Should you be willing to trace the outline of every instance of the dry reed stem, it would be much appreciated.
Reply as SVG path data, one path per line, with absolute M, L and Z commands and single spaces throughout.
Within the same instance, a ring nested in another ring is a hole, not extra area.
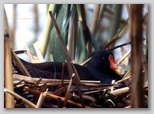
M 119 45 L 109 49 L 109 50 L 113 50 L 121 47 L 127 45 L 128 45 L 132 42 L 127 42 L 123 44 L 121 44 Z
M 29 73 L 23 64 L 17 56 L 14 51 L 11 50 L 12 57 L 15 62 L 17 66 L 23 74 L 28 76 L 31 77 Z
M 83 66 L 88 63 L 88 61 L 93 57 L 91 57 L 85 61 L 79 65 Z
M 131 47 L 131 74 L 132 78 L 131 91 L 132 92 L 131 97 L 131 107 L 134 108 L 139 108 L 143 107 L 143 98 L 144 94 L 143 87 L 143 81 L 142 64 L 142 53 L 143 49 L 142 46 L 143 42 L 142 37 L 143 32 L 142 23 L 143 22 L 142 15 L 142 4 L 134 4 L 130 5 L 130 29 Z
M 59 28 L 52 12 L 53 11 L 49 11 L 50 16 L 56 29 L 57 33 L 59 37 L 60 42 L 63 50 L 65 54 L 65 59 L 66 57 L 67 63 L 68 68 L 70 79 L 74 73 L 75 74 L 73 80 L 74 84 L 75 83 L 78 90 L 79 95 L 82 102 L 83 107 L 84 107 L 83 98 L 82 100 L 82 95 L 79 88 L 80 83 L 80 79 L 78 74 L 74 65 L 70 63 L 74 63 L 73 62 L 70 57 L 69 54 L 69 53 L 64 42 Z
M 91 24 L 90 29 L 93 35 L 95 33 L 96 27 L 98 21 L 99 15 L 101 4 L 96 4 L 94 8 L 92 19 L 92 20 Z
M 131 52 L 131 50 L 129 50 L 118 62 L 117 60 L 117 64 L 120 64 Z
M 128 87 L 122 87 L 124 88 L 117 89 L 109 92 L 109 94 L 111 94 L 118 97 L 120 96 L 124 96 L 123 95 L 128 93 L 129 91 L 130 93 L 130 88 Z
M 47 96 L 50 97 L 50 98 L 55 100 L 60 99 L 64 102 L 65 98 L 66 97 L 62 97 L 52 94 L 53 93 L 48 93 L 47 91 Z M 40 94 L 41 92 L 41 91 L 33 89 L 27 87 L 26 86 L 25 91 L 37 94 Z M 77 106 L 78 107 L 82 108 L 82 104 L 78 103 L 75 102 L 71 100 L 67 100 L 67 103 L 73 105 Z M 89 106 L 85 106 L 85 108 L 92 108 Z
M 34 104 L 21 96 L 12 91 L 5 88 L 4 91 L 5 92 L 11 95 L 11 96 L 15 96 L 13 97 L 20 99 L 26 104 L 32 108 L 35 108 L 36 107 L 35 104 Z
M 23 80 L 30 83 L 34 83 L 36 86 L 36 84 L 39 80 L 39 85 L 40 84 L 44 84 L 44 83 L 48 86 L 56 86 L 61 85 L 62 81 L 61 79 L 49 79 L 41 78 L 41 81 L 40 83 L 39 79 L 40 81 L 40 78 L 33 78 L 33 82 L 31 79 L 31 77 L 29 77 L 22 75 L 17 74 L 13 74 L 14 82 L 15 83 L 19 82 Z M 110 88 L 114 85 L 112 84 L 100 84 L 100 81 L 90 80 L 80 80 L 81 82 L 81 86 L 85 86 L 97 88 L 103 88 L 101 89 L 106 88 Z M 65 85 L 69 84 L 70 80 L 66 79 L 67 80 L 63 80 L 63 85 Z
M 30 59 L 30 60 L 32 63 L 36 63 L 40 62 L 39 58 L 32 54 L 29 50 L 29 48 L 26 42 L 26 39 L 24 38 L 25 43 L 26 47 L 26 53 Z
M 64 75 L 65 71 L 64 73 L 65 63 L 62 63 L 62 84 L 61 85 L 63 86 L 64 79 Z
M 94 35 L 96 30 L 96 26 L 98 22 L 99 14 L 101 5 L 100 4 L 96 4 L 94 8 L 92 19 L 91 25 L 90 26 L 90 30 L 93 35 Z M 88 56 L 91 57 L 92 49 L 92 47 L 89 41 L 88 41 L 87 45 L 88 49 Z
M 119 35 L 120 34 L 121 34 L 127 29 L 123 29 L 126 28 L 127 22 L 128 24 L 128 18 L 125 23 L 124 23 L 120 29 L 112 39 L 112 40 L 105 45 L 102 49 L 106 49 L 107 48 L 116 41 L 121 38 Z
M 11 48 L 14 49 L 15 43 L 16 30 L 17 20 L 16 21 L 17 13 L 17 4 L 14 4 L 13 7 L 13 20 L 12 18 L 13 22 L 12 29 L 10 30 L 11 36 Z
M 77 33 L 78 23 L 78 19 L 77 12 L 75 12 L 72 17 L 70 29 L 70 36 L 69 49 L 71 59 L 74 60 L 75 54 L 76 45 Z
M 73 75 L 72 78 L 70 80 L 66 93 L 64 103 L 64 107 L 66 107 L 67 103 L 68 100 L 70 95 L 70 90 L 72 85 Z
M 60 95 L 66 91 L 68 89 L 66 88 L 68 87 L 64 86 L 59 89 L 54 91 L 53 94 L 58 96 L 59 95 Z
M 12 92 L 13 90 L 13 80 L 12 73 L 12 69 L 11 65 L 12 67 L 10 48 L 11 43 L 10 40 L 11 40 L 9 36 L 9 30 L 8 26 L 7 17 L 5 10 L 5 7 L 4 10 L 4 30 L 3 28 L 4 32 L 4 87 L 11 90 Z M 7 93 L 5 93 L 5 103 L 4 101 L 5 108 L 14 108 L 14 97 L 13 97 Z
M 10 45 L 9 38 L 5 38 L 4 41 L 4 82 L 5 80 L 4 84 L 5 88 L 10 89 L 12 92 L 13 90 L 13 82 L 12 69 L 11 58 L 10 49 Z M 5 108 L 14 108 L 14 97 L 7 93 L 5 95 Z
M 24 80 L 28 82 L 33 82 L 33 83 L 37 82 L 40 78 L 33 78 L 33 80 L 30 79 L 32 78 L 25 75 L 13 74 L 13 76 L 14 80 L 18 80 L 19 81 Z M 62 80 L 60 79 L 48 79 L 42 78 L 41 84 L 42 83 L 54 83 L 52 82 L 57 83 L 60 85 L 62 82 Z M 90 80 L 80 80 L 82 85 L 82 83 L 84 83 L 89 84 L 87 83 L 91 84 L 90 83 L 96 84 L 100 84 L 100 81 Z M 68 84 L 70 80 L 66 79 L 64 79 L 64 84 Z
M 48 89 L 44 92 L 42 92 L 41 91 L 40 96 L 38 100 L 35 108 L 41 108 L 42 104 L 43 104 L 44 100 L 46 97 Z
M 36 53 L 39 60 L 39 62 L 44 62 L 44 59 L 39 46 L 38 41 L 36 41 L 33 45 Z
M 101 89 L 106 88 L 110 88 L 114 85 L 112 84 L 100 84 L 100 81 L 88 80 L 81 80 L 80 79 L 81 83 L 80 85 L 82 86 L 86 86 L 96 88 L 103 88 Z M 22 80 L 27 81 L 25 82 L 35 83 L 39 80 L 41 79 L 39 78 L 33 78 L 33 80 L 31 80 L 31 77 L 29 77 L 22 75 L 17 74 L 13 74 L 14 82 L 14 83 L 19 82 Z M 48 79 L 42 78 L 40 84 L 44 84 L 44 83 L 48 86 L 56 86 L 61 85 L 62 81 L 61 79 Z M 70 80 L 63 80 L 63 85 L 65 85 L 69 84 Z

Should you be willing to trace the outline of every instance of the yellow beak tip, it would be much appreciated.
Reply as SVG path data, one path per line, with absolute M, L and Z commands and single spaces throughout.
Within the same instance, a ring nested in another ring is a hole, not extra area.
M 118 74 L 120 74 L 120 70 L 118 69 L 117 69 L 114 71 Z

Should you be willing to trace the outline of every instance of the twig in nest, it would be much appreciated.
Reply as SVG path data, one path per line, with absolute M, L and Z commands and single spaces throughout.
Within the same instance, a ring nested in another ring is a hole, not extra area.
M 45 98 L 47 94 L 48 89 L 44 92 L 40 93 L 40 96 L 37 103 L 35 108 L 41 108 L 42 105 Z
M 4 92 L 6 92 L 19 99 L 20 99 L 26 104 L 32 108 L 35 108 L 36 107 L 35 104 L 34 104 L 21 96 L 12 91 L 8 90 L 9 89 L 4 88 Z
M 105 96 L 109 96 L 107 95 L 112 96 L 116 96 L 112 99 L 118 98 L 116 97 L 120 97 L 127 94 L 130 90 L 130 88 L 128 87 L 124 87 L 119 89 L 118 89 L 108 92 L 109 93 Z
M 49 98 L 50 96 L 50 98 L 55 100 L 60 99 L 64 102 L 65 98 L 63 97 L 62 97 L 55 95 L 52 94 L 47 92 L 48 93 L 46 93 Z M 25 91 L 37 94 L 40 94 L 41 92 L 41 91 L 33 89 L 26 87 L 25 86 Z M 66 102 L 69 104 L 71 104 L 81 108 L 82 106 L 82 104 L 74 102 L 75 101 L 69 100 Z M 89 106 L 85 106 L 85 108 L 92 108 Z
M 67 101 L 69 99 L 70 89 L 72 84 L 73 78 L 73 76 L 76 74 L 72 75 L 72 78 L 70 80 L 66 93 L 64 103 L 64 107 L 66 107 Z
M 32 78 L 24 75 L 14 74 L 13 73 L 13 77 L 14 81 L 19 81 L 24 80 L 31 83 L 35 83 L 39 81 L 37 80 L 40 80 L 40 78 L 33 78 L 33 82 L 31 79 Z M 62 81 L 61 79 L 49 79 L 41 78 L 41 82 L 38 83 L 46 83 L 48 85 L 53 86 L 56 85 L 54 86 L 58 85 L 61 85 Z M 99 83 L 100 85 L 100 81 L 96 80 L 79 80 L 81 81 L 81 85 L 91 85 L 98 86 Z M 64 81 L 63 79 L 63 84 L 69 84 L 70 80 L 66 79 Z

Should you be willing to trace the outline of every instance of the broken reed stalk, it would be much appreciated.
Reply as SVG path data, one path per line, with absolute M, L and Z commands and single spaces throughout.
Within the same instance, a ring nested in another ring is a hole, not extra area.
M 124 87 L 119 89 L 118 89 L 108 92 L 109 93 L 105 96 L 112 96 L 110 97 L 114 96 L 113 99 L 117 98 L 118 97 L 119 98 L 123 96 L 128 94 L 130 92 L 130 88 L 128 87 Z
M 130 90 L 130 88 L 128 87 L 122 87 L 124 88 L 117 89 L 110 92 L 110 94 L 112 94 L 116 96 L 122 95 L 129 92 Z
M 72 65 L 73 61 L 70 59 L 69 54 L 69 53 L 64 42 L 59 28 L 52 12 L 53 11 L 49 11 L 50 16 L 56 29 L 57 33 L 59 37 L 62 48 L 65 54 L 65 59 L 66 57 L 68 69 L 70 78 L 71 79 L 73 74 L 75 74 L 73 78 L 74 79 L 73 82 L 75 83 L 78 90 L 79 96 L 82 102 L 82 106 L 84 107 L 84 102 L 83 101 L 81 92 L 79 88 L 80 83 L 80 79 L 76 70 L 73 64 Z
M 37 40 L 33 45 L 38 59 L 40 63 L 41 62 L 44 62 L 44 58 L 43 58 L 39 45 Z
M 45 92 L 41 92 L 38 100 L 35 108 L 41 108 L 42 105 L 47 94 L 48 88 Z
M 7 19 L 6 13 L 4 8 L 4 87 L 12 91 L 14 91 L 13 84 L 12 68 L 11 56 L 10 49 L 10 44 L 9 31 Z M 7 93 L 5 93 L 5 103 L 4 101 L 5 105 L 5 108 L 14 108 L 14 97 Z
M 26 42 L 26 39 L 24 38 L 26 49 L 26 53 L 30 59 L 30 60 L 32 63 L 36 63 L 41 62 L 39 58 L 31 53 L 28 46 Z M 34 46 L 34 48 L 35 48 L 35 47 Z M 35 49 L 35 51 L 36 51 L 36 50 Z
M 130 29 L 131 47 L 131 74 L 132 78 L 131 89 L 131 107 L 134 108 L 139 108 L 143 107 L 143 98 L 144 94 L 143 87 L 143 81 L 142 64 L 142 50 L 143 52 L 142 43 L 142 36 L 143 32 L 142 23 L 143 19 L 142 18 L 142 4 L 133 4 L 131 5 L 130 6 Z

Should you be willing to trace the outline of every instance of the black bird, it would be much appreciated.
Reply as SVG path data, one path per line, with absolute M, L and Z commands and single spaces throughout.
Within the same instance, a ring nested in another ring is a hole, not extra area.
M 116 80 L 116 81 L 121 79 L 121 77 L 118 73 L 119 70 L 118 69 L 116 65 L 114 60 L 114 56 L 112 52 L 109 50 L 100 50 L 94 54 L 90 60 L 85 66 L 81 66 L 77 64 L 74 64 L 75 67 L 78 73 L 81 80 L 100 80 L 102 84 L 111 84 L 112 80 Z M 21 59 L 20 59 L 21 61 L 24 65 L 28 71 L 29 73 L 32 77 L 36 77 L 40 78 L 40 77 L 44 78 L 55 79 L 61 79 L 62 77 L 62 69 L 64 69 L 64 77 L 65 79 L 69 79 L 69 75 L 67 65 L 66 63 L 54 62 L 35 63 L 30 63 L 25 61 Z M 63 64 L 65 64 L 64 66 L 63 68 Z M 18 70 L 20 73 L 19 69 Z M 22 74 L 21 72 L 20 74 Z
M 101 81 L 101 83 L 106 84 L 111 84 L 112 80 L 115 80 L 116 81 L 121 79 L 120 72 L 116 64 L 115 63 L 114 56 L 112 52 L 113 51 L 108 50 L 104 50 L 102 51 L 103 50 L 96 52 L 92 57 L 90 61 L 88 62 L 87 66 L 86 66 L 89 71 L 90 74 L 97 79 Z

